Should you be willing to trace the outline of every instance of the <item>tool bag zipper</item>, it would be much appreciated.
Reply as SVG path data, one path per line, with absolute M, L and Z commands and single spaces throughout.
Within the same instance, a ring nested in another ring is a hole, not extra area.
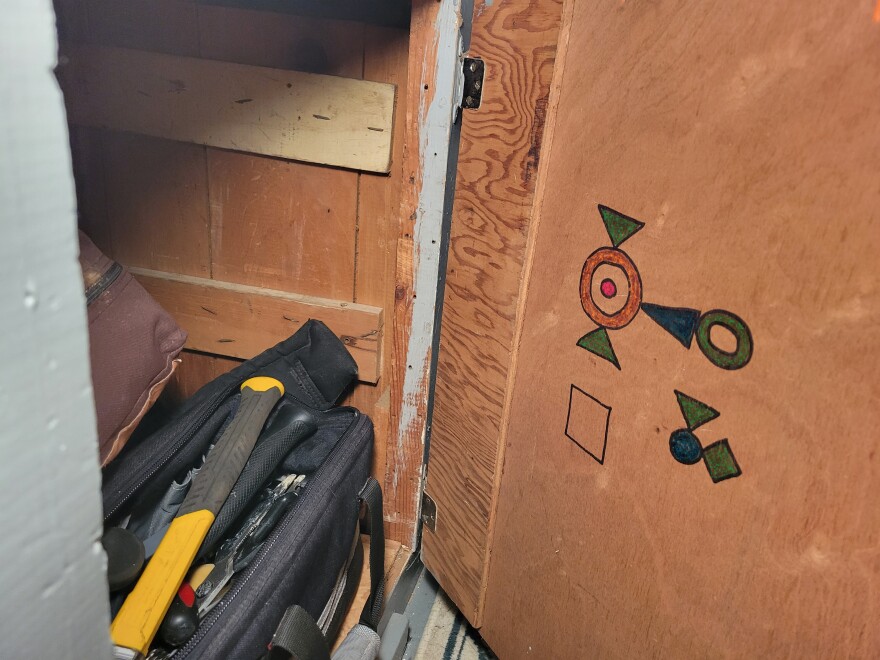
M 86 289 L 87 306 L 92 304 L 98 298 L 119 278 L 123 271 L 122 265 L 117 262 L 113 262 L 109 269 L 100 277 L 98 281 L 93 284 Z
M 189 657 L 210 632 L 212 628 L 244 590 L 249 582 L 271 555 L 276 544 L 285 534 L 289 526 L 296 521 L 298 512 L 302 507 L 304 502 L 308 502 L 308 496 L 315 484 L 335 475 L 328 475 L 327 471 L 335 467 L 340 471 L 347 469 L 349 464 L 344 463 L 339 466 L 334 466 L 334 458 L 347 448 L 347 441 L 369 423 L 368 419 L 354 408 L 342 407 L 335 410 L 354 412 L 354 417 L 349 425 L 339 438 L 321 466 L 308 481 L 294 504 L 264 543 L 258 555 L 245 570 L 245 575 L 234 577 L 231 589 L 200 624 L 194 636 L 174 654 L 175 660 L 183 660 Z
M 105 511 L 104 519 L 105 523 L 112 518 L 119 510 L 127 504 L 132 497 L 178 454 L 191 439 L 195 432 L 202 427 L 227 400 L 235 388 L 232 386 L 223 394 L 208 402 L 206 409 L 201 411 L 186 428 L 184 432 L 180 433 L 178 441 L 174 444 L 152 464 L 143 477 L 128 488 L 124 495 L 120 499 L 109 511 Z

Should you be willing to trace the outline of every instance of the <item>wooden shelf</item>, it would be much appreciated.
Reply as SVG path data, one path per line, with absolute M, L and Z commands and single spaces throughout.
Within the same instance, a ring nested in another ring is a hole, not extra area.
M 59 67 L 59 78 L 66 95 L 69 122 L 79 125 L 110 129 L 288 159 L 382 173 L 390 170 L 395 85 L 375 82 L 119 48 L 77 45 L 66 48 L 66 65 Z
M 381 308 L 349 302 L 331 300 L 245 285 L 131 267 L 131 272 L 168 313 L 189 333 L 186 348 L 193 350 L 247 360 L 288 337 L 310 318 L 321 320 L 343 341 L 358 365 L 360 381 L 374 383 L 379 379 L 383 314 Z

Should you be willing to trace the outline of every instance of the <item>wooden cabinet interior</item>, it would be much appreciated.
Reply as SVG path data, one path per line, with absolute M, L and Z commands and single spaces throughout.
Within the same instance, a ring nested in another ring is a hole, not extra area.
M 341 77 L 356 83 L 367 81 L 393 87 L 397 119 L 383 129 L 392 143 L 388 176 L 223 148 L 141 134 L 129 116 L 116 125 L 133 133 L 95 127 L 109 122 L 77 122 L 77 112 L 71 114 L 71 141 L 81 226 L 108 255 L 135 269 L 166 306 L 189 314 L 191 342 L 167 395 L 186 397 L 208 380 L 234 367 L 243 358 L 290 334 L 308 316 L 322 319 L 350 345 L 361 367 L 362 380 L 345 400 L 372 416 L 377 434 L 373 472 L 382 484 L 389 484 L 386 533 L 392 540 L 412 545 L 423 451 L 420 440 L 388 452 L 387 445 L 398 446 L 394 387 L 401 387 L 407 341 L 409 316 L 394 309 L 405 302 L 413 275 L 398 272 L 398 250 L 412 250 L 410 215 L 419 198 L 413 194 L 401 195 L 405 173 L 420 170 L 418 150 L 405 159 L 405 144 L 417 144 L 418 134 L 403 118 L 414 113 L 429 66 L 408 82 L 411 37 L 407 28 L 173 0 L 55 0 L 61 43 L 60 78 L 64 81 L 64 64 L 84 49 L 105 54 L 124 48 L 139 59 L 168 56 L 186 57 L 188 62 L 223 63 Z M 292 303 L 295 312 L 251 332 L 235 331 L 223 338 L 205 300 L 227 305 L 223 312 L 254 320 L 281 299 Z M 77 86 L 67 87 L 68 98 L 77 96 Z M 423 59 L 427 44 L 414 46 Z

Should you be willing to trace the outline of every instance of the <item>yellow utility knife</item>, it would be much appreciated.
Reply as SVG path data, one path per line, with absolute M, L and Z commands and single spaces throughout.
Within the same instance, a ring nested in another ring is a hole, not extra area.
M 241 385 L 241 399 L 236 415 L 212 450 L 151 560 L 112 623 L 111 632 L 117 658 L 135 658 L 146 655 L 163 619 L 215 518 L 237 480 L 251 453 L 269 414 L 284 392 L 283 384 L 276 379 L 262 376 L 248 379 Z

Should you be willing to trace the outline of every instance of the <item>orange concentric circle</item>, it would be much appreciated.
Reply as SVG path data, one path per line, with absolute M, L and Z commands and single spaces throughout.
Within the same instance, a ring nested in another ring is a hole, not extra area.
M 580 287 L 580 297 L 583 308 L 588 317 L 600 326 L 611 329 L 619 329 L 629 324 L 639 311 L 642 298 L 642 286 L 640 276 L 633 262 L 625 252 L 616 248 L 603 247 L 597 250 L 588 257 L 584 264 L 581 276 Z M 595 270 L 601 265 L 606 263 L 619 267 L 625 273 L 628 285 L 627 301 L 619 311 L 609 315 L 605 313 L 597 306 L 592 297 L 591 284 Z

